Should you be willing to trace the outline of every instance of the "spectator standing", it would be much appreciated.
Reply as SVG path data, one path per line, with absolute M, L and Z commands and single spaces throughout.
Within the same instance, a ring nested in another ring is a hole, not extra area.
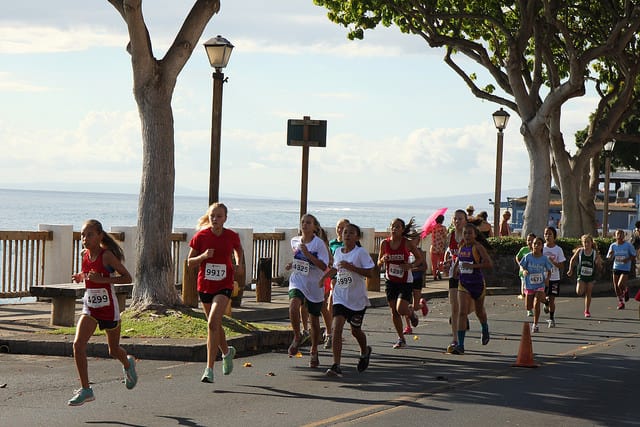
M 430 256 L 434 281 L 442 279 L 444 256 L 447 245 L 447 229 L 443 224 L 445 218 L 444 215 L 438 215 L 435 220 L 436 224 L 432 232 L 432 242 L 430 248 Z
M 511 232 L 510 227 L 508 221 L 510 220 L 511 216 L 511 215 L 510 211 L 506 211 L 502 214 L 502 218 L 500 223 L 500 227 L 499 236 L 501 237 L 505 237 L 510 236 Z

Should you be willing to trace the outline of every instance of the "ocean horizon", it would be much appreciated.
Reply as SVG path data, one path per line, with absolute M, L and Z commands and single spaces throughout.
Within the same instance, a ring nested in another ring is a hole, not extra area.
M 107 230 L 115 226 L 135 226 L 137 222 L 138 194 L 10 189 L 0 189 L 0 230 L 37 230 L 39 224 L 68 224 L 79 230 L 86 219 L 92 218 L 100 220 Z M 454 209 L 463 209 L 470 204 L 474 205 L 476 213 L 485 209 L 492 218 L 493 208 L 488 202 L 491 195 L 486 194 L 383 201 L 355 202 L 307 201 L 307 211 L 316 216 L 325 229 L 332 229 L 340 218 L 346 218 L 362 227 L 372 227 L 379 231 L 385 230 L 392 219 L 399 217 L 406 221 L 413 217 L 418 227 L 422 226 L 427 217 L 436 210 L 444 207 L 448 208 L 445 218 L 445 224 L 449 223 Z M 226 227 L 251 228 L 255 232 L 272 232 L 276 228 L 296 228 L 299 221 L 299 201 L 291 199 L 275 199 L 236 195 L 220 198 L 229 210 Z M 174 196 L 174 228 L 194 228 L 208 206 L 208 197 L 179 196 Z M 521 196 L 523 190 L 511 190 L 503 193 L 503 198 Z

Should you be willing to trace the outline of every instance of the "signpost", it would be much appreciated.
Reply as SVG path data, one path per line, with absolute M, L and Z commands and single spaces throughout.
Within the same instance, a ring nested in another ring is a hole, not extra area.
M 327 124 L 326 120 L 311 120 L 309 116 L 304 116 L 302 120 L 298 119 L 289 119 L 287 123 L 287 146 L 299 146 L 303 147 L 302 156 L 301 192 L 300 201 L 300 219 L 307 211 L 308 174 L 309 154 L 309 147 L 326 147 L 326 134 Z

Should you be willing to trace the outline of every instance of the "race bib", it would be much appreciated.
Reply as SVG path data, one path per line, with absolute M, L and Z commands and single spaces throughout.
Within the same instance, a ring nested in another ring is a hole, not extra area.
M 85 295 L 87 306 L 93 308 L 98 308 L 102 307 L 109 306 L 110 302 L 109 292 L 103 288 L 97 289 L 86 289 Z
M 389 276 L 397 277 L 401 277 L 400 278 L 404 276 L 405 270 L 398 264 L 389 264 L 388 273 L 389 271 Z
M 467 263 L 462 263 L 462 261 L 459 265 L 459 269 L 461 274 L 472 274 L 473 272 L 473 268 L 465 267 L 464 266 L 465 264 L 469 264 Z
M 544 281 L 544 274 L 542 273 L 531 273 L 533 274 L 529 274 L 529 282 L 533 285 L 539 285 L 543 283 Z
M 222 280 L 226 278 L 227 272 L 226 264 L 219 264 L 207 263 L 205 267 L 205 279 L 212 281 L 218 281 Z
M 625 260 L 627 257 L 623 255 L 617 255 L 619 256 L 615 256 L 615 262 L 619 264 L 624 264 L 626 262 Z
M 296 272 L 304 276 L 308 276 L 310 269 L 310 265 L 308 261 L 298 260 L 300 259 L 294 259 L 292 264 L 292 268 L 294 272 Z
M 349 270 L 344 269 L 340 269 L 337 274 L 335 286 L 342 288 L 348 288 L 354 281 L 352 274 Z
M 581 275 L 586 276 L 591 276 L 593 273 L 593 268 L 588 266 L 582 266 L 580 272 Z

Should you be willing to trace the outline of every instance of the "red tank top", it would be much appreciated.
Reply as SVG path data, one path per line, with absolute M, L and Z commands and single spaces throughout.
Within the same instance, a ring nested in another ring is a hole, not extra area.
M 409 262 L 410 251 L 408 250 L 404 237 L 401 242 L 401 243 L 397 249 L 392 249 L 390 239 L 389 237 L 385 239 L 386 244 L 383 255 L 388 253 L 388 260 L 385 265 L 385 278 L 391 282 L 398 283 L 408 283 L 414 279 L 409 277 L 409 272 L 400 267 L 401 264 L 405 264 Z
M 83 314 L 87 314 L 97 319 L 111 321 L 119 320 L 120 316 L 118 303 L 116 297 L 115 290 L 112 283 L 96 283 L 89 280 L 85 280 L 85 294 L 83 298 Z M 104 265 L 103 256 L 105 251 L 103 249 L 94 261 L 90 259 L 88 250 L 84 253 L 82 261 L 82 272 L 86 275 L 92 271 L 99 273 L 103 277 L 110 277 L 111 273 Z

